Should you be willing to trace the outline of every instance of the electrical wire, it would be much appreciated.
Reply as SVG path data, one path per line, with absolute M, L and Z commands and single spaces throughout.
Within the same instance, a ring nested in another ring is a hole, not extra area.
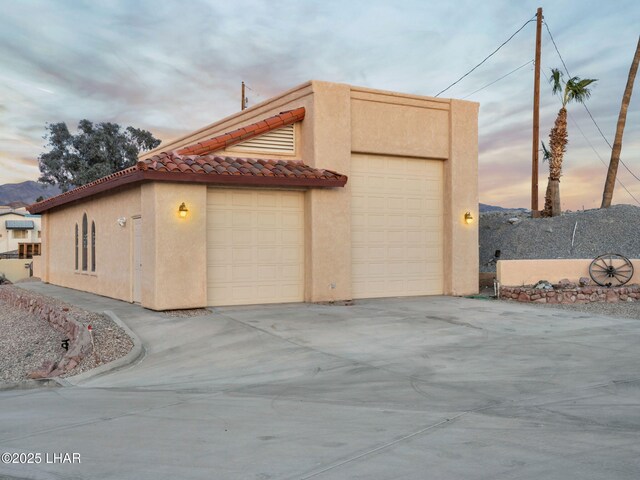
M 587 143 L 594 152 L 603 165 L 607 168 L 607 164 L 595 148 L 570 112 L 567 111 L 568 116 L 581 134 Z M 616 180 L 620 185 L 634 201 L 640 205 L 640 201 L 630 192 L 622 181 L 616 176 Z M 561 103 L 560 95 L 556 93 L 556 95 Z M 550 77 L 545 76 L 549 82 L 550 81 Z
M 262 95 L 250 87 L 245 83 L 245 88 L 246 88 L 251 91 L 258 97 L 262 98 Z
M 559 51 L 559 50 L 548 25 L 546 21 L 543 21 L 549 36 L 568 76 L 571 78 L 571 75 L 563 58 Z M 589 109 L 585 103 L 582 103 L 583 106 L 600 134 L 611 150 L 613 149 L 611 144 L 606 137 L 599 126 Z M 619 160 L 625 168 L 636 180 L 640 181 L 640 177 L 639 177 L 632 171 L 620 157 Z
M 505 41 L 479 63 L 457 80 L 444 89 L 437 93 L 434 97 L 437 97 L 458 83 L 474 71 L 483 64 L 496 53 L 505 45 L 519 33 L 529 23 L 533 22 L 536 17 L 535 15 L 531 19 L 527 21 L 517 30 Z
M 465 99 L 492 85 L 514 73 L 528 65 L 534 62 L 534 60 L 533 59 L 520 66 L 506 74 L 491 82 L 478 89 L 471 93 L 461 98 Z

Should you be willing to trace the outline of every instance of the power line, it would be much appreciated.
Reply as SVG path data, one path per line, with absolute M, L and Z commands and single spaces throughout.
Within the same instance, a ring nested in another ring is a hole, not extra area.
M 262 98 L 262 95 L 250 87 L 245 83 L 245 87 L 249 90 L 253 92 L 254 92 L 255 95 Z
M 546 21 L 544 21 L 545 26 L 549 36 L 560 59 L 568 76 L 571 78 L 571 75 L 563 58 L 559 51 L 559 50 L 548 25 Z M 614 149 L 604 134 L 590 111 L 586 104 L 582 103 L 583 106 L 602 137 L 609 147 L 610 149 Z M 640 177 L 639 177 L 632 171 L 620 157 L 620 162 L 625 168 L 636 180 L 640 181 Z
M 486 57 L 479 63 L 457 80 L 441 91 L 434 96 L 437 97 L 458 83 L 474 71 L 483 64 L 491 57 L 496 53 L 513 38 L 525 27 L 528 23 L 533 22 L 536 17 L 535 15 L 531 19 L 527 21 L 517 30 L 505 41 L 491 53 Z
M 490 86 L 507 77 L 528 65 L 534 62 L 534 60 L 533 59 L 520 66 L 506 74 L 493 81 L 478 89 L 462 98 L 463 100 L 486 88 Z
M 607 165 L 581 128 L 569 111 L 567 111 L 568 115 L 587 143 L 594 152 L 603 165 L 607 168 Z M 630 192 L 622 181 L 616 176 L 616 180 L 620 185 L 628 194 L 634 201 L 640 205 L 640 201 Z M 550 77 L 544 76 L 550 81 Z M 555 95 L 559 97 L 559 93 Z

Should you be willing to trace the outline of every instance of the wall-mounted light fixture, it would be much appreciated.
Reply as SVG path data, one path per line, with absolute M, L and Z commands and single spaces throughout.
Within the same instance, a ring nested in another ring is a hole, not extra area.
M 184 202 L 179 206 L 178 213 L 181 218 L 185 218 L 187 216 L 188 210 Z
M 116 220 L 117 222 L 117 224 L 121 227 L 125 227 L 126 225 L 126 217 L 120 217 Z
M 473 223 L 474 219 L 474 218 L 470 211 L 467 211 L 464 216 L 464 220 L 466 224 L 469 224 Z

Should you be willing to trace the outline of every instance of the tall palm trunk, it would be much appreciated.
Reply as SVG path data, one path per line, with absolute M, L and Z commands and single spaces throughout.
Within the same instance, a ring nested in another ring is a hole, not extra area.
M 640 38 L 639 38 L 636 50 L 629 73 L 627 82 L 623 97 L 618 119 L 616 133 L 611 155 L 611 157 L 604 188 L 601 208 L 608 208 L 611 204 L 617 173 L 622 145 L 622 139 L 626 121 L 627 112 L 631 97 L 636 74 L 640 60 Z
M 543 212 L 543 216 L 557 216 L 561 214 L 560 199 L 560 193 L 559 186 L 562 167 L 563 156 L 566 150 L 566 146 L 568 142 L 567 127 L 567 109 L 563 106 L 559 111 L 553 128 L 550 133 L 549 138 L 550 159 L 549 160 L 549 176 L 547 189 L 545 197 L 545 206 Z

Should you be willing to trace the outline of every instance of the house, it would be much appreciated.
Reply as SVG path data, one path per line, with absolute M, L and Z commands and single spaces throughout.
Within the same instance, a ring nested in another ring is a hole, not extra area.
M 41 219 L 40 215 L 31 215 L 24 209 L 13 209 L 9 207 L 0 207 L 0 254 L 17 253 L 21 250 L 20 245 L 31 247 L 31 251 L 38 249 L 41 239 Z
M 43 234 L 42 279 L 47 282 L 133 302 L 154 310 L 211 306 L 292 302 L 319 302 L 376 297 L 474 294 L 478 288 L 478 254 L 477 209 L 478 103 L 404 94 L 313 80 L 142 155 L 135 166 L 30 206 L 30 212 L 42 214 Z

